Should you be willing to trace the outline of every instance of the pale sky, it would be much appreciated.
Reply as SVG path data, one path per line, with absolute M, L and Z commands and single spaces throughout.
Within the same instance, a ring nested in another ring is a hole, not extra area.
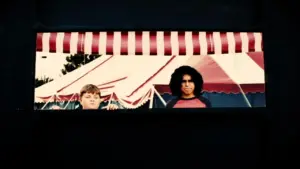
M 38 78 L 45 76 L 48 77 L 55 79 L 61 76 L 62 76 L 61 69 L 63 69 L 65 67 L 63 66 L 66 62 L 67 64 L 66 57 L 67 56 L 71 54 L 54 53 L 38 52 L 36 52 L 36 62 L 35 77 Z M 42 58 L 42 56 L 47 56 L 47 58 Z

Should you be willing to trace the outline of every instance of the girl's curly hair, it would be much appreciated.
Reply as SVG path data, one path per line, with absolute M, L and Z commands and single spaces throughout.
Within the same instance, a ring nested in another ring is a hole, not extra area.
M 202 95 L 203 81 L 202 75 L 195 69 L 193 67 L 187 66 L 181 66 L 175 70 L 171 76 L 171 79 L 169 85 L 170 88 L 173 96 L 181 97 L 182 94 L 181 89 L 182 79 L 184 75 L 190 75 L 195 85 L 194 94 L 194 95 L 198 97 L 201 95 Z

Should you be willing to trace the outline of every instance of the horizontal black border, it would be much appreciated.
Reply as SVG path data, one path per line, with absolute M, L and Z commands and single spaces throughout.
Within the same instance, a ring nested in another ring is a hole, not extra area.
M 218 32 L 263 32 L 263 30 L 262 25 L 255 26 L 246 28 L 239 28 L 241 27 L 226 29 L 221 29 L 208 27 L 206 28 L 202 26 L 201 28 L 178 28 L 162 27 L 158 28 L 140 27 L 134 27 L 116 28 L 112 28 L 97 26 L 60 26 L 52 27 L 44 25 L 41 23 L 36 23 L 32 28 L 37 32 L 91 32 L 112 31 L 189 31 Z

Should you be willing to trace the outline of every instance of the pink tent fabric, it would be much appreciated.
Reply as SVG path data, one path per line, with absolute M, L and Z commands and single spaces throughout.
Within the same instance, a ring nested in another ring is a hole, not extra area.
M 191 57 L 186 64 L 191 66 L 198 70 L 202 74 L 204 81 L 204 85 L 203 87 L 204 91 L 211 92 L 234 93 L 265 92 L 264 71 L 263 56 L 263 52 L 253 52 L 245 54 L 240 54 L 236 57 L 242 56 L 246 59 L 236 64 L 240 64 L 239 68 L 235 70 L 229 71 L 225 69 L 229 69 L 222 65 L 227 62 L 218 63 L 215 59 L 217 57 L 207 56 Z M 170 90 L 168 84 L 155 84 L 156 89 L 161 93 L 170 93 Z M 228 60 L 227 65 L 234 63 L 234 58 L 228 59 L 228 56 L 217 56 L 220 57 L 224 57 L 227 59 L 233 61 L 230 63 Z M 244 72 L 240 72 L 242 67 Z M 248 73 L 246 71 L 248 70 L 252 70 Z M 249 78 L 252 78 L 252 81 L 249 81 Z M 246 58 L 248 55 L 248 59 Z M 237 74 L 239 75 L 232 75 Z
M 134 102 L 144 96 L 144 94 L 150 90 L 153 85 L 159 93 L 170 93 L 169 84 L 171 75 L 176 68 L 183 65 L 189 65 L 196 68 L 202 75 L 204 79 L 204 90 L 208 92 L 240 93 L 259 92 L 265 92 L 264 70 L 256 63 L 262 63 L 262 61 L 258 58 L 263 59 L 263 53 L 255 53 L 256 59 L 252 59 L 251 54 L 242 53 L 236 54 L 210 55 L 185 57 L 181 56 L 170 56 L 168 61 L 164 65 L 159 68 L 153 69 L 149 67 L 148 71 L 142 74 L 132 75 L 125 81 L 116 86 L 116 94 L 119 99 L 130 100 L 130 102 Z M 125 103 L 124 104 L 130 107 L 132 106 Z M 150 100 L 150 97 L 144 101 Z M 145 76 L 144 79 L 140 77 Z
M 257 53 L 250 53 L 228 54 L 217 55 L 195 56 L 116 56 L 112 57 L 113 60 L 108 61 L 101 66 L 86 69 L 86 73 L 81 72 L 83 75 L 75 78 L 64 86 L 58 88 L 57 92 L 59 97 L 58 100 L 68 100 L 72 97 L 74 100 L 78 99 L 78 95 L 73 95 L 79 92 L 80 88 L 87 83 L 90 83 L 98 85 L 107 100 L 111 94 L 116 93 L 117 99 L 122 99 L 126 102 L 135 102 L 145 95 L 153 85 L 161 93 L 170 92 L 168 85 L 170 80 L 170 77 L 174 70 L 180 66 L 185 65 L 189 65 L 196 68 L 202 75 L 204 79 L 204 90 L 210 92 L 238 93 L 242 92 L 246 93 L 251 92 L 264 92 L 265 90 L 263 63 L 263 52 L 259 52 Z M 46 96 L 40 96 L 41 99 L 49 99 L 51 95 Z

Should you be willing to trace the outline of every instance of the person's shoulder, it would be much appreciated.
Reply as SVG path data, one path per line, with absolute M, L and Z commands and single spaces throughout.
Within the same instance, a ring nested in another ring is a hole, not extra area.
M 205 104 L 207 108 L 210 108 L 211 106 L 211 102 L 209 101 L 210 100 L 202 96 L 199 96 L 198 99 Z
M 179 98 L 172 98 L 171 100 L 167 102 L 166 107 L 167 108 L 173 108 L 176 103 L 177 103 L 178 99 Z

